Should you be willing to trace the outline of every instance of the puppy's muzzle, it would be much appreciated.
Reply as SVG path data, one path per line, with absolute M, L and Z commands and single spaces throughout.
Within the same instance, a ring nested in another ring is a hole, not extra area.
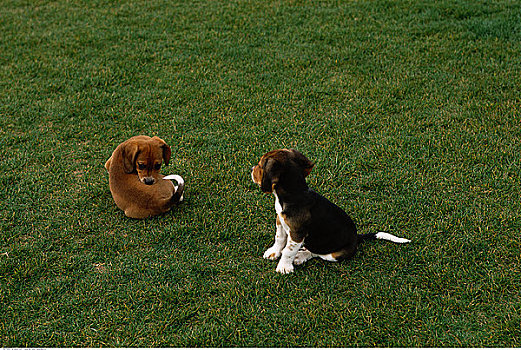
M 155 179 L 152 177 L 146 177 L 142 179 L 142 182 L 147 185 L 153 185 L 155 183 Z

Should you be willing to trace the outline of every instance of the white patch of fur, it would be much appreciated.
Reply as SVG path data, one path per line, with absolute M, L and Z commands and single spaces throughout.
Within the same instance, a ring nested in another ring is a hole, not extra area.
M 401 238 L 385 232 L 379 232 L 376 234 L 376 238 L 379 239 L 387 240 L 392 242 L 401 244 L 410 242 L 410 240 L 403 238 Z
M 279 220 L 281 224 L 276 224 L 277 228 L 275 236 L 275 242 L 272 247 L 268 248 L 263 254 L 263 258 L 271 260 L 275 260 L 279 258 L 282 254 L 283 250 L 287 244 L 290 228 L 285 222 L 281 214 L 282 212 L 282 207 L 280 203 L 279 199 L 275 191 L 273 191 L 275 198 L 275 209 L 277 213 Z
M 283 210 L 278 197 L 275 190 L 274 189 L 273 193 L 275 197 L 275 208 L 276 212 L 279 216 L 280 219 L 280 214 L 282 213 L 282 209 Z
M 309 260 L 313 258 L 318 257 L 326 261 L 333 262 L 337 262 L 338 260 L 334 258 L 332 254 L 316 254 L 311 252 L 305 248 L 301 248 L 297 254 L 294 261 L 294 265 L 300 265 Z
M 253 182 L 257 184 L 258 184 L 255 179 L 254 174 L 254 168 L 253 166 L 251 173 L 251 177 Z
M 336 260 L 332 255 L 333 254 L 326 254 L 322 255 L 318 255 L 320 258 L 326 261 L 333 262 L 337 262 L 337 258 Z
M 284 230 L 288 236 L 290 232 L 290 230 L 289 226 L 285 223 L 284 219 L 281 214 L 283 210 L 278 197 L 275 191 L 273 191 L 273 193 L 276 199 L 275 202 L 275 208 L 276 212 Z
M 178 184 L 179 185 L 183 184 L 184 186 L 184 180 L 181 176 L 177 175 L 168 175 L 163 177 L 163 180 L 175 180 Z M 177 189 L 178 186 L 173 186 Z
M 319 255 L 312 253 L 308 250 L 305 248 L 301 248 L 297 253 L 293 262 L 294 265 L 300 265 L 309 260 Z
M 288 233 L 287 243 L 285 248 L 283 249 L 281 258 L 277 266 L 276 271 L 280 273 L 285 274 L 292 273 L 294 270 L 293 262 L 298 252 L 302 245 L 302 242 L 297 242 L 293 241 Z
M 275 209 L 277 213 L 279 220 L 281 224 L 280 229 L 284 232 L 286 241 L 285 246 L 281 253 L 281 257 L 276 269 L 277 272 L 284 274 L 292 273 L 294 270 L 293 262 L 303 243 L 304 242 L 296 242 L 291 239 L 289 226 L 285 222 L 282 213 L 283 209 L 276 192 L 274 189 L 273 193 L 275 197 Z
M 184 185 L 184 179 L 179 175 L 168 175 L 163 177 L 163 180 L 175 180 L 178 184 L 178 186 L 177 186 L 172 183 L 174 187 L 174 192 L 177 192 L 177 190 L 180 185 Z M 183 201 L 184 197 L 184 193 L 180 196 L 179 202 Z
M 271 247 L 264 252 L 263 258 L 271 260 L 275 260 L 279 258 L 281 255 L 281 253 L 286 244 L 287 239 L 287 235 L 285 231 L 282 226 L 283 225 L 276 225 L 277 227 L 275 237 L 275 242 L 272 247 Z

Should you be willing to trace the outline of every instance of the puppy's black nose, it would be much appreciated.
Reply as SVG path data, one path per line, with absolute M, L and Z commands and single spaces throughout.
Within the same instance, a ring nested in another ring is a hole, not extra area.
M 149 178 L 145 178 L 144 181 L 145 184 L 148 185 L 152 185 L 154 183 L 154 179 Z

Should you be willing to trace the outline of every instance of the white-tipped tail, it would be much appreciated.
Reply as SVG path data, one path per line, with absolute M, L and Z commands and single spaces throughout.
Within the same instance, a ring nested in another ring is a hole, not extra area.
M 183 178 L 179 175 L 168 175 L 163 177 L 164 180 L 174 180 L 176 181 L 178 185 L 177 186 L 172 183 L 172 184 L 174 188 L 175 192 L 172 198 L 178 198 L 178 202 L 182 202 L 184 198 L 184 193 L 183 195 L 184 189 L 184 185 L 185 183 Z
M 395 243 L 403 244 L 404 243 L 408 243 L 411 241 L 410 240 L 403 238 L 401 238 L 385 232 L 378 232 L 375 237 L 378 239 L 381 239 L 391 241 Z
M 180 185 L 184 185 L 184 180 L 181 176 L 177 175 L 168 175 L 163 177 L 163 180 L 174 180 L 178 183 L 179 187 Z

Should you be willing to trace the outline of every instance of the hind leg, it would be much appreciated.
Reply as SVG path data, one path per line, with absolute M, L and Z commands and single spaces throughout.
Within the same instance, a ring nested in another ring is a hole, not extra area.
M 294 265 L 300 265 L 309 260 L 315 257 L 319 256 L 319 255 L 312 253 L 304 247 L 300 249 L 295 257 L 294 261 Z
M 335 262 L 339 262 L 348 259 L 352 258 L 355 254 L 357 249 L 357 245 L 355 244 L 353 245 L 347 246 L 343 248 L 338 251 L 328 254 L 320 254 L 322 255 L 315 254 L 315 256 L 317 256 L 326 261 Z

